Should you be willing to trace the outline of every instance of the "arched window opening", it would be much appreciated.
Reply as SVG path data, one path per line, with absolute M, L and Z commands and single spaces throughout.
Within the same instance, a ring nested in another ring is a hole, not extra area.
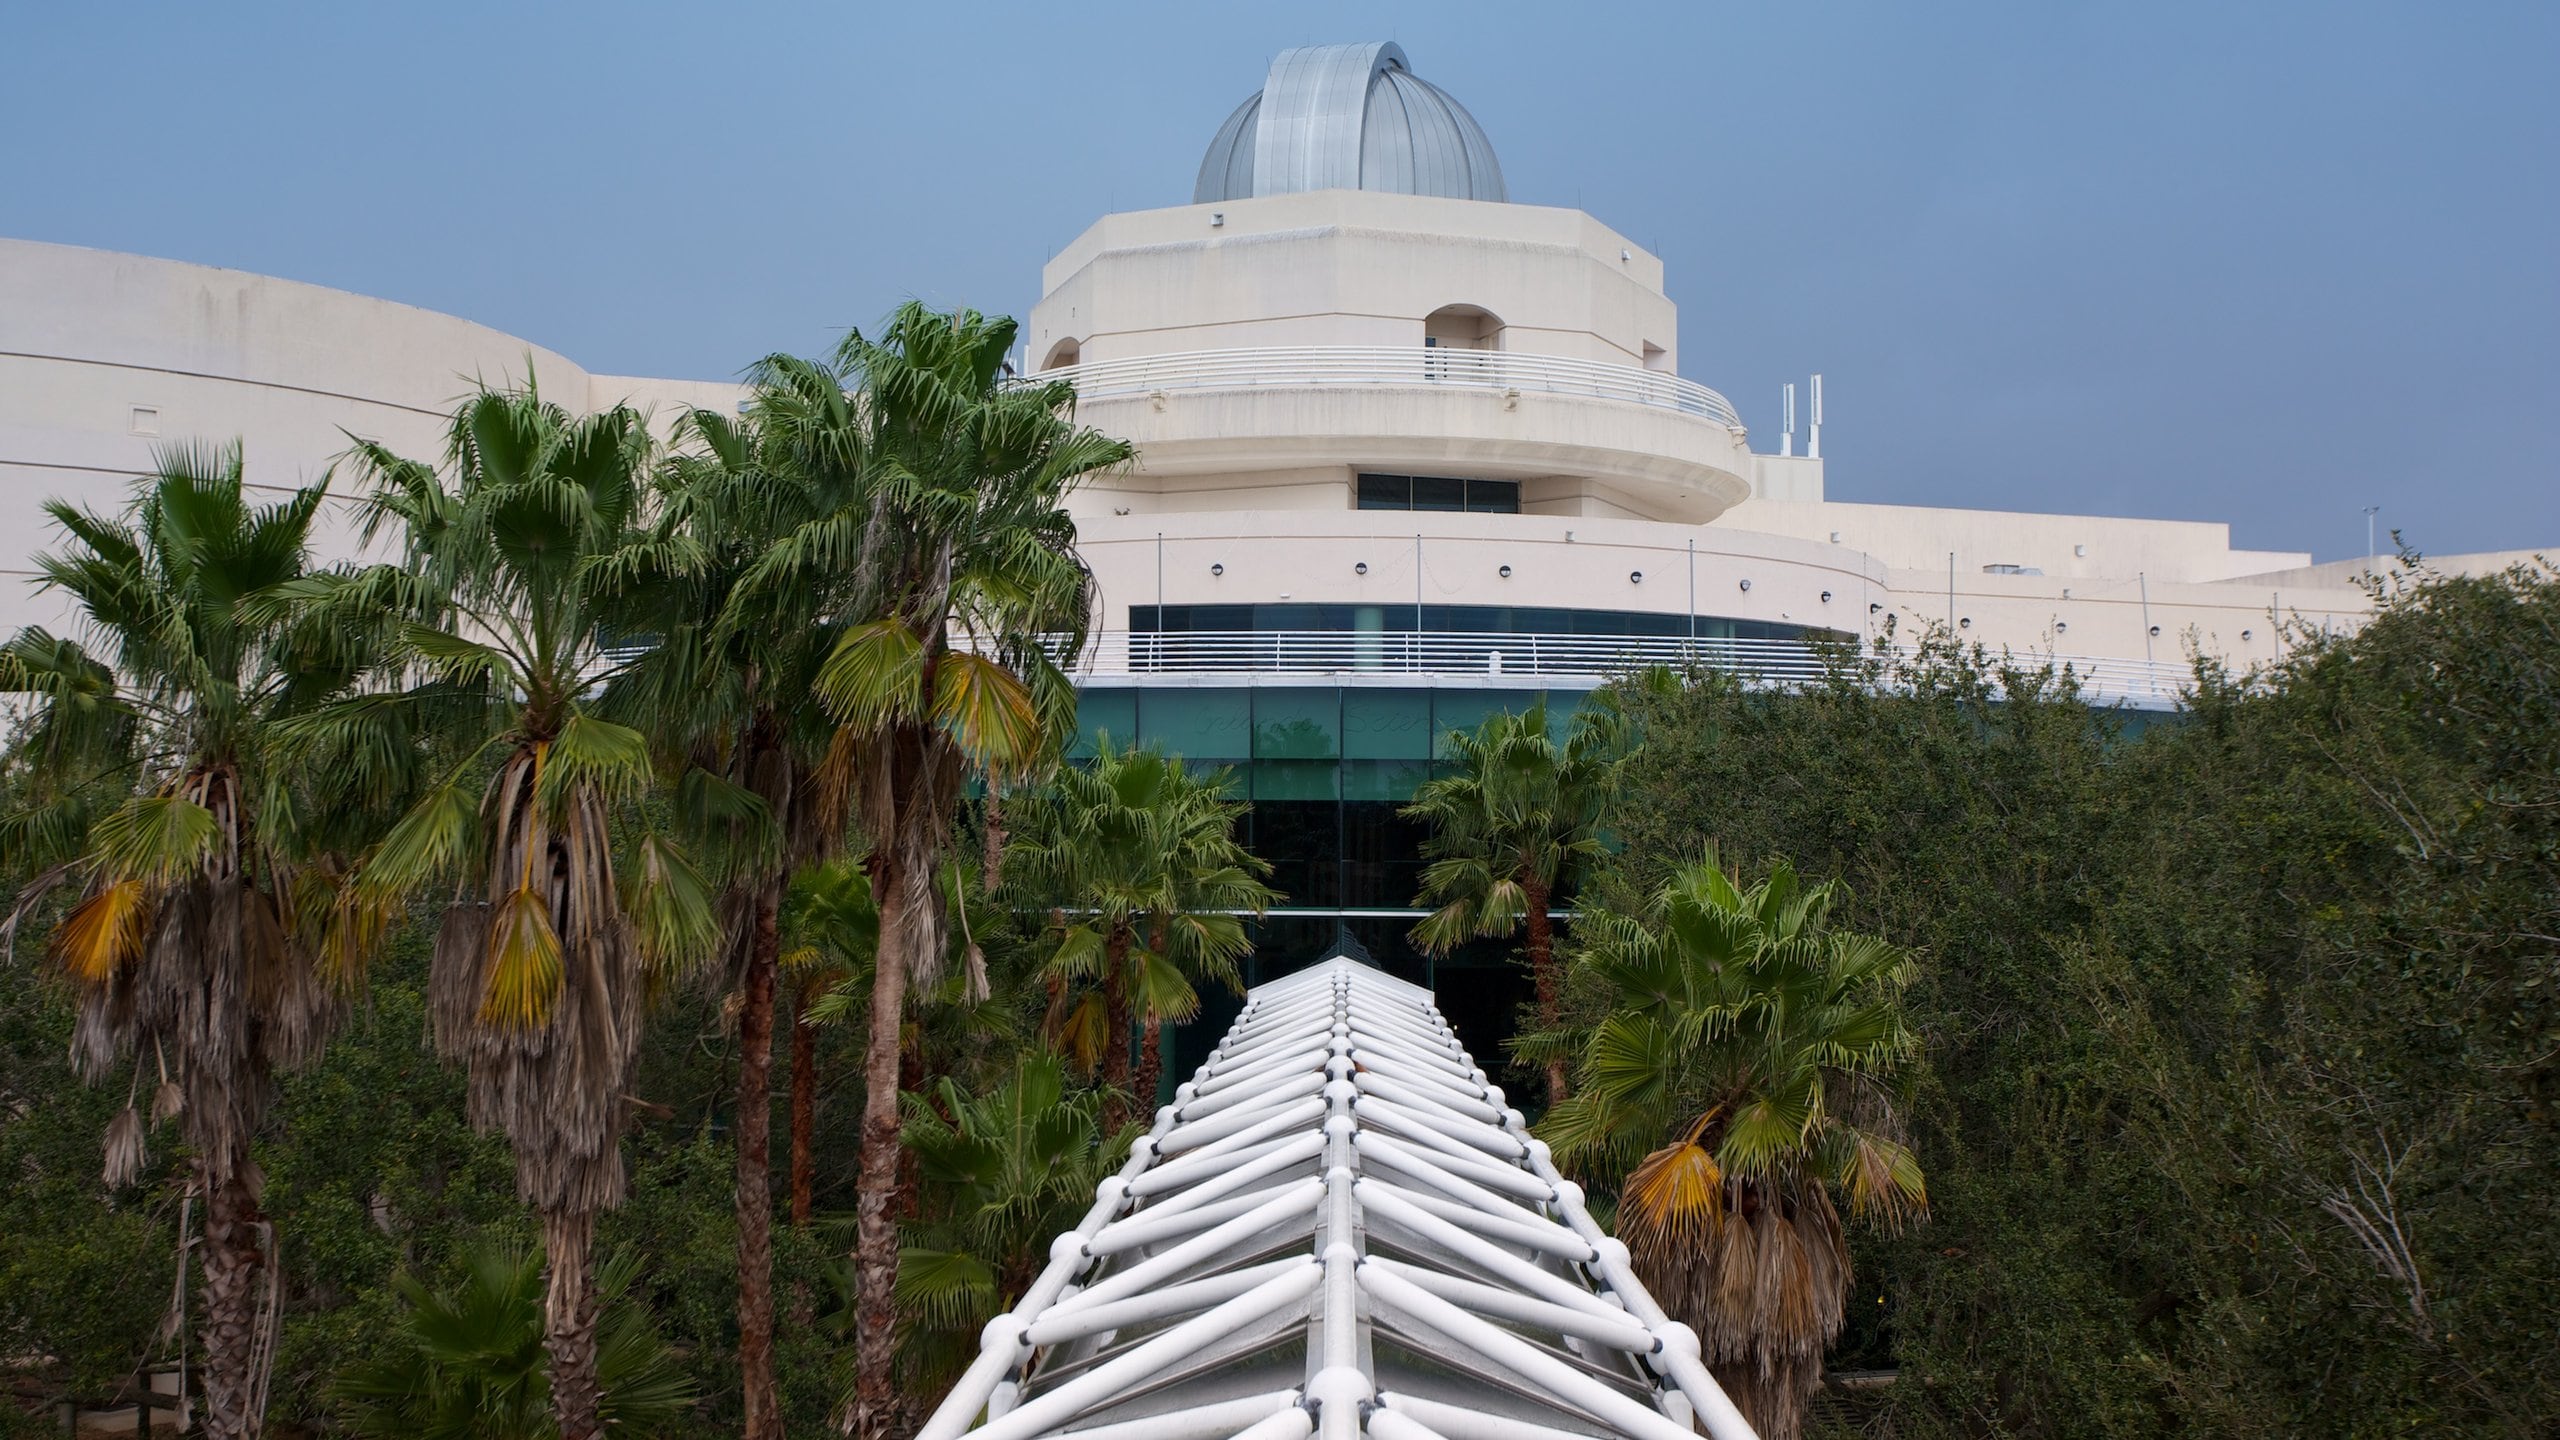
M 1073 366 L 1080 364 L 1080 342 L 1073 338 L 1066 338 L 1059 341 L 1052 347 L 1040 368 L 1044 371 Z
M 1479 351 L 1500 350 L 1501 320 L 1485 309 L 1470 305 L 1450 305 L 1431 312 L 1424 320 L 1425 346 L 1432 348 Z

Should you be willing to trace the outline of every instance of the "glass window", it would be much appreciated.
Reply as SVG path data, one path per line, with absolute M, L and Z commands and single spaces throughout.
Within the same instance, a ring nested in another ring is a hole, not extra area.
M 1330 798 L 1318 800 L 1255 800 L 1253 807 L 1253 850 L 1273 867 L 1268 883 L 1283 894 L 1282 904 L 1291 907 L 1331 907 L 1339 904 L 1339 804 Z
M 1340 768 L 1334 761 L 1262 760 L 1251 764 L 1251 790 L 1254 801 L 1331 801 L 1337 797 L 1340 778 Z
M 1465 508 L 1472 512 L 1518 514 L 1520 507 L 1519 486 L 1517 482 L 1490 480 L 1471 480 L 1467 482 Z
M 1425 690 L 1351 688 L 1342 693 L 1342 754 L 1351 759 L 1422 760 L 1431 756 L 1431 693 Z
M 1260 760 L 1330 760 L 1341 755 L 1340 692 L 1333 689 L 1258 688 L 1254 693 L 1253 755 Z
M 1249 691 L 1238 689 L 1149 688 L 1139 692 L 1139 734 L 1143 741 L 1168 753 L 1199 759 L 1241 759 L 1249 756 Z
M 1428 763 L 1421 759 L 1397 759 L 1393 760 L 1347 760 L 1342 762 L 1343 788 L 1346 800 L 1404 803 L 1410 800 L 1419 784 L 1428 777 Z
M 1346 801 L 1343 807 L 1343 905 L 1352 908 L 1393 908 L 1413 905 L 1420 890 L 1423 863 L 1420 850 L 1428 834 L 1426 825 L 1400 817 L 1398 804 L 1385 801 Z
M 1467 482 L 1461 479 L 1426 477 L 1412 477 L 1412 509 L 1416 511 L 1455 512 L 1467 510 Z
M 1536 692 L 1485 690 L 1449 691 L 1434 692 L 1435 728 L 1434 759 L 1447 759 L 1446 733 L 1454 730 L 1473 731 L 1490 715 L 1503 712 L 1524 713 L 1537 699 Z
M 1358 479 L 1358 508 L 1366 510 L 1386 509 L 1393 510 L 1408 510 L 1412 508 L 1411 476 L 1361 474 Z
M 1097 737 L 1107 733 L 1115 748 L 1126 748 L 1140 743 L 1137 715 L 1137 692 L 1130 690 L 1081 690 L 1077 697 L 1077 737 L 1068 752 L 1068 759 L 1090 759 L 1095 754 Z

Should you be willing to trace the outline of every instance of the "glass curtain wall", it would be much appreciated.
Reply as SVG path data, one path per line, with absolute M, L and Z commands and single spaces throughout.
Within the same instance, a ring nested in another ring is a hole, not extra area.
M 1153 686 L 1085 689 L 1079 695 L 1080 737 L 1069 758 L 1089 758 L 1100 736 L 1181 755 L 1196 768 L 1228 768 L 1232 795 L 1250 802 L 1243 839 L 1274 867 L 1270 882 L 1284 898 L 1256 930 L 1256 949 L 1242 967 L 1247 984 L 1258 984 L 1318 961 L 1339 944 L 1355 945 L 1389 973 L 1439 989 L 1443 1009 L 1475 1054 L 1497 1057 L 1529 992 L 1507 941 L 1480 942 L 1435 960 L 1416 951 L 1405 936 L 1423 912 L 1415 908 L 1426 829 L 1396 813 L 1446 758 L 1448 732 L 1474 729 L 1490 713 L 1523 711 L 1545 696 L 1552 730 L 1561 739 L 1586 692 L 1414 687 Z M 1235 998 L 1209 994 L 1199 1018 L 1175 1034 L 1168 1070 L 1186 1076 L 1233 1019 Z

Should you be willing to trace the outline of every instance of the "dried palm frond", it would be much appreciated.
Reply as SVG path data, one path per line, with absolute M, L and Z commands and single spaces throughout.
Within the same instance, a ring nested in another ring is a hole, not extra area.
M 146 1160 L 145 1129 L 141 1114 L 129 1104 L 117 1113 L 107 1129 L 103 1147 L 103 1181 L 110 1189 L 120 1189 L 132 1184 L 139 1178 Z

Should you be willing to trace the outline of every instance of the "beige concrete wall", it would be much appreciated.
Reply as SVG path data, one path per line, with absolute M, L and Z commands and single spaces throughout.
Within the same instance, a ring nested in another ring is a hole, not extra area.
M 1816 626 L 1869 636 L 1911 639 L 1937 624 L 1996 653 L 2179 663 L 2198 651 L 2244 666 L 2280 659 L 2290 625 L 2354 629 L 2371 613 L 2362 591 L 2336 584 L 2289 587 L 2151 580 L 1958 574 L 1951 600 L 1945 570 L 1899 569 L 1853 547 L 1714 525 L 1683 526 L 1609 515 L 1479 515 L 1274 509 L 1080 516 L 1080 545 L 1101 586 L 1100 625 L 1125 629 L 1131 605 L 1278 602 L 1413 605 L 1418 535 L 1424 604 L 1554 606 L 1680 614 L 1697 614 Z
M 2215 581 L 2307 563 L 2307 553 L 2232 550 L 2227 524 L 1834 502 L 1809 502 L 1756 498 L 1735 506 L 1719 518 L 1718 525 L 1858 547 L 1895 567 L 1938 573 L 1942 584 L 1951 551 L 1958 572 L 1979 574 L 1984 565 L 2011 564 L 2040 569 L 2048 576 L 2081 578 L 2149 576 L 2156 581 Z
M 40 506 L 52 497 L 111 512 L 127 502 L 131 478 L 150 469 L 157 444 L 241 440 L 250 482 L 279 492 L 326 474 L 354 433 L 423 459 L 439 454 L 445 417 L 476 379 L 510 383 L 531 372 L 548 395 L 579 411 L 626 401 L 654 411 L 660 430 L 686 405 L 735 410 L 737 385 L 592 375 L 562 355 L 484 326 L 406 305 L 250 273 L 68 246 L 0 239 L 0 634 L 27 623 L 63 624 L 63 604 L 32 591 L 30 557 L 59 543 Z M 321 527 L 329 558 L 352 554 L 356 540 L 341 505 Z
M 1048 264 L 1028 333 L 1032 363 L 1041 366 L 1063 339 L 1076 341 L 1084 362 L 1207 349 L 1332 345 L 1421 346 L 1426 316 L 1448 305 L 1477 305 L 1500 320 L 1491 348 L 1643 366 L 1651 345 L 1657 370 L 1677 368 L 1677 311 L 1663 294 L 1661 262 L 1581 211 L 1340 189 L 1104 216 Z

